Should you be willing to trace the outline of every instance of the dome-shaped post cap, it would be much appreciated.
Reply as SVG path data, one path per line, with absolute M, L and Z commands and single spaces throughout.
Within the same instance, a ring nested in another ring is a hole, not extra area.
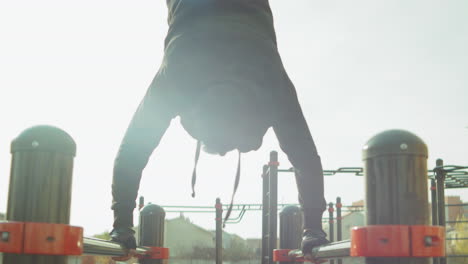
M 31 151 L 46 152 L 53 152 L 65 154 L 73 156 L 77 155 L 76 154 L 76 145 L 74 140 L 69 134 L 62 130 L 58 128 L 53 126 L 43 125 L 37 125 L 39 126 L 34 126 L 25 130 L 11 142 L 11 154 L 22 151 L 27 152 Z
M 164 214 L 165 216 L 165 211 L 162 207 L 155 204 L 146 204 L 140 211 L 140 215 L 155 215 Z
M 364 160 L 380 156 L 395 155 L 408 155 L 423 156 L 428 157 L 428 150 L 427 146 L 424 141 L 414 134 L 408 131 L 404 130 L 388 130 L 380 133 L 371 138 L 368 142 L 364 145 L 362 154 Z
M 297 206 L 293 205 L 289 205 L 284 207 L 283 207 L 281 211 L 280 210 L 280 215 L 292 215 L 299 214 L 301 213 L 301 209 Z

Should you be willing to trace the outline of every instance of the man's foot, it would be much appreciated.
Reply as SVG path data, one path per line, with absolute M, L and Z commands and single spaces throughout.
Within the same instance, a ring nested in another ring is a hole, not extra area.
M 326 238 L 326 233 L 321 229 L 305 229 L 303 233 L 303 239 L 301 244 L 301 248 L 304 255 L 304 256 L 309 255 L 313 255 L 311 250 L 315 247 L 330 243 Z

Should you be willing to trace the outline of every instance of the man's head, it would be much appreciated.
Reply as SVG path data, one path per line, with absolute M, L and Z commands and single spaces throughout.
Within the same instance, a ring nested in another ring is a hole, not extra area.
M 219 85 L 207 90 L 204 95 L 200 97 L 190 110 L 185 113 L 181 114 L 181 122 L 185 129 L 196 139 L 202 142 L 205 151 L 209 153 L 223 155 L 230 151 L 237 149 L 242 152 L 246 152 L 260 148 L 265 133 L 269 126 L 268 121 L 261 118 L 265 115 L 261 114 L 262 108 L 258 106 L 256 97 L 248 88 L 229 85 Z

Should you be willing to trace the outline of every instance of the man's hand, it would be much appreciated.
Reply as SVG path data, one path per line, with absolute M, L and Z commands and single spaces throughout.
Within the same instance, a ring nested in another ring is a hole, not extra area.
M 118 261 L 126 261 L 135 256 L 136 254 L 136 240 L 134 235 L 135 233 L 130 227 L 127 227 L 123 228 L 115 228 L 111 231 L 110 235 L 111 237 L 111 241 L 119 243 L 121 246 L 125 255 L 120 257 L 114 257 L 113 260 Z
M 330 243 L 326 238 L 326 234 L 321 229 L 317 230 L 305 229 L 303 233 L 303 239 L 301 244 L 301 248 L 305 259 L 314 263 L 322 263 L 327 261 L 319 261 L 321 262 L 316 261 L 314 257 L 316 254 L 318 250 L 313 248 Z

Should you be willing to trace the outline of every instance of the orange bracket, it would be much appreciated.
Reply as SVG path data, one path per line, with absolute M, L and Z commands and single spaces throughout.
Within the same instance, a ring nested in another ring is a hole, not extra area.
M 22 254 L 60 255 L 81 255 L 83 252 L 83 229 L 80 227 L 76 227 L 63 224 L 35 223 L 29 222 L 2 222 L 0 225 L 0 252 Z
M 341 249 L 348 250 L 349 254 L 341 252 L 341 256 L 360 257 L 441 257 L 445 256 L 445 228 L 438 226 L 426 226 L 418 225 L 414 226 L 402 225 L 374 225 L 376 226 L 358 227 L 352 228 L 352 237 L 351 241 L 343 241 L 343 244 L 350 243 Z M 281 249 L 276 249 L 273 253 L 273 261 L 286 262 L 303 262 L 304 260 L 301 250 Z M 316 253 L 316 258 L 331 258 L 337 248 L 330 244 L 313 249 Z
M 356 257 L 403 257 L 410 256 L 410 245 L 409 226 L 395 226 L 389 225 L 387 226 L 378 226 L 356 227 L 352 228 L 350 255 Z
M 355 227 L 352 230 L 352 238 L 351 243 L 350 256 L 357 257 L 440 257 L 445 256 L 445 228 L 437 226 L 430 226 L 383 225 L 379 226 Z
M 298 252 L 301 250 L 283 249 L 275 249 L 273 252 L 273 261 L 276 262 L 305 262 L 305 260 L 303 256 L 302 257 L 302 252 L 298 253 L 300 255 L 296 256 L 290 253 Z
M 268 165 L 271 166 L 275 166 L 277 167 L 281 164 L 279 162 L 269 162 Z
M 145 253 L 145 255 L 141 255 L 137 257 L 140 259 L 169 259 L 169 248 L 157 247 L 146 247 L 146 246 L 144 247 L 149 249 Z
M 24 227 L 24 223 L 18 222 L 0 222 L 0 252 L 20 254 L 23 252 L 23 241 Z

